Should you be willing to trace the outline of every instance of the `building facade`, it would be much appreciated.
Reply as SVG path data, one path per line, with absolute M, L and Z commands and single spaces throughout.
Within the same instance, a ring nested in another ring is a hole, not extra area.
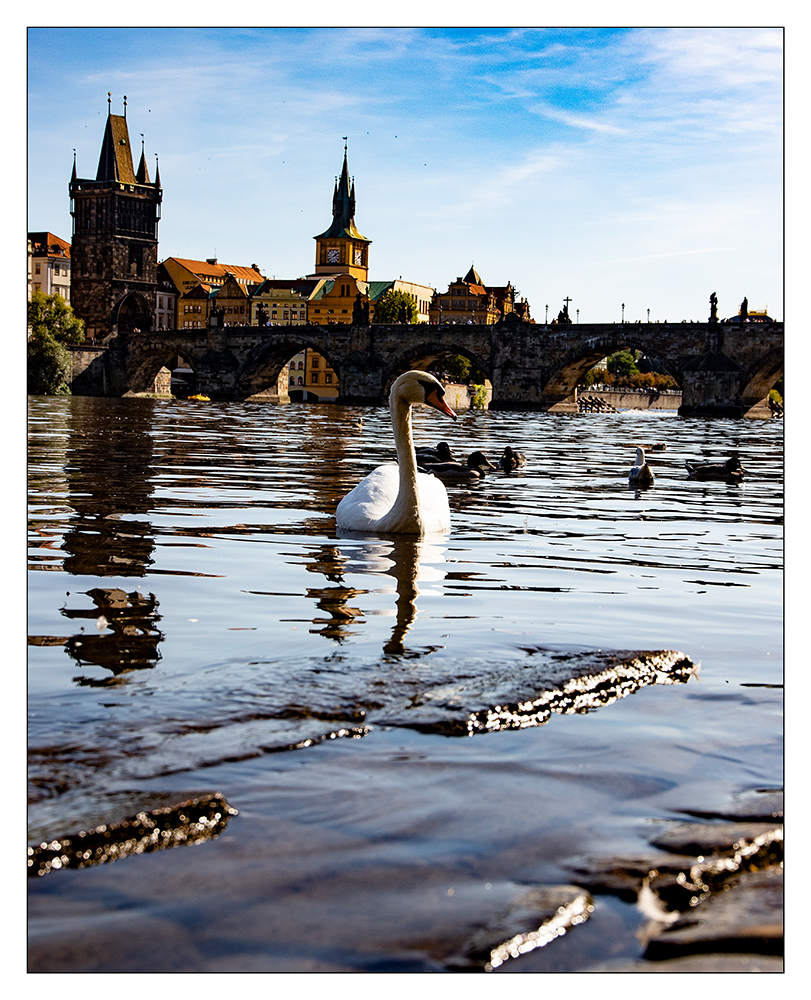
M 430 307 L 430 323 L 494 324 L 514 311 L 523 320 L 531 322 L 529 304 L 524 298 L 516 303 L 516 291 L 509 281 L 505 286 L 486 286 L 476 269 L 472 265 L 467 274 L 450 283 L 446 293 L 435 292 Z
M 292 280 L 266 279 L 253 290 L 251 297 L 251 325 L 304 325 L 310 320 L 308 311 L 311 300 L 328 279 L 302 278 Z
M 28 232 L 28 300 L 35 291 L 48 295 L 57 294 L 69 302 L 70 298 L 70 284 L 71 270 L 70 243 L 49 232 Z
M 156 308 L 158 227 L 163 192 L 157 167 L 154 182 L 150 180 L 142 144 L 139 166 L 135 171 L 126 117 L 126 97 L 123 116 L 111 114 L 108 93 L 108 115 L 95 179 L 79 178 L 75 158 L 69 189 L 73 229 L 71 243 L 71 300 L 75 313 L 85 321 L 88 339 L 102 343 L 113 333 L 154 329 Z

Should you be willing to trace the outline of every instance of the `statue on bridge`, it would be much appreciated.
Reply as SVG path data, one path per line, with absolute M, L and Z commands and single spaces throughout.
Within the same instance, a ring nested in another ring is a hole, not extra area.
M 709 323 L 714 324 L 718 323 L 717 309 L 718 301 L 716 293 L 714 291 L 710 296 L 711 313 L 709 319 Z
M 356 326 L 361 325 L 369 325 L 369 317 L 370 315 L 368 298 L 364 299 L 358 290 L 353 304 L 352 325 Z
M 740 319 L 741 323 L 747 322 L 748 318 L 748 298 L 744 297 L 740 307 Z

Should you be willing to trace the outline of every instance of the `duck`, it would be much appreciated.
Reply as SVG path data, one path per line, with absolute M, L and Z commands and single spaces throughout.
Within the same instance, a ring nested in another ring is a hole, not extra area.
M 465 464 L 457 462 L 427 463 L 420 465 L 424 470 L 442 480 L 449 482 L 474 482 L 485 478 L 486 471 L 498 468 L 491 463 L 484 453 L 480 451 L 475 451 L 468 456 Z
M 441 441 L 434 447 L 424 446 L 415 448 L 415 452 L 418 462 L 429 462 L 433 463 L 452 462 L 456 461 L 447 442 Z
M 699 480 L 718 480 L 730 482 L 740 482 L 744 477 L 744 470 L 740 463 L 738 453 L 734 451 L 730 457 L 725 463 L 699 463 L 687 461 L 685 463 L 689 478 Z
M 351 490 L 340 502 L 336 510 L 336 525 L 339 529 L 362 533 L 423 535 L 449 532 L 451 524 L 448 497 L 444 484 L 434 476 L 418 471 L 411 425 L 411 409 L 417 405 L 426 405 L 455 420 L 457 416 L 444 400 L 445 389 L 432 374 L 419 370 L 411 370 L 398 377 L 392 386 L 389 401 L 393 433 L 398 462 L 377 467 Z
M 654 480 L 654 475 L 646 460 L 644 448 L 636 447 L 636 460 L 629 473 L 629 484 L 636 486 L 645 486 L 653 484 Z
M 526 458 L 523 453 L 513 450 L 511 446 L 506 446 L 502 455 L 499 461 L 500 468 L 506 472 L 509 472 L 526 465 Z

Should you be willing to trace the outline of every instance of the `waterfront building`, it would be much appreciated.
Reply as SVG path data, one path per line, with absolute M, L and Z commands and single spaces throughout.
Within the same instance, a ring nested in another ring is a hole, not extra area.
M 210 306 L 221 289 L 228 283 L 228 291 L 217 307 L 225 309 L 222 321 L 230 325 L 250 323 L 250 297 L 254 288 L 264 280 L 256 263 L 249 266 L 220 264 L 216 257 L 202 260 L 174 257 L 168 257 L 160 264 L 177 292 L 176 315 L 179 328 L 191 328 L 207 326 L 210 313 Z
M 265 278 L 262 283 L 253 289 L 251 296 L 251 317 L 250 321 L 252 325 L 305 325 L 308 321 L 308 307 L 313 297 L 326 282 L 326 278 L 272 279 Z
M 151 182 L 142 145 L 139 167 L 135 170 L 127 124 L 125 97 L 123 115 L 112 115 L 108 93 L 108 112 L 97 171 L 95 179 L 79 178 L 75 155 L 69 189 L 72 220 L 70 299 L 76 314 L 85 321 L 88 338 L 102 343 L 113 333 L 153 329 L 156 309 L 158 227 L 162 197 L 159 170 L 156 165 L 155 180 Z
M 435 323 L 459 323 L 492 324 L 514 312 L 524 320 L 531 323 L 529 303 L 524 298 L 516 303 L 516 291 L 509 281 L 503 286 L 487 286 L 472 265 L 466 275 L 449 284 L 447 292 L 434 294 L 430 309 L 430 322 Z
M 160 330 L 173 330 L 177 328 L 177 304 L 179 293 L 164 265 L 160 263 L 157 270 L 156 314 L 155 329 Z
M 251 307 L 249 289 L 239 282 L 233 274 L 229 274 L 220 286 L 212 289 L 209 301 L 210 309 L 216 310 L 219 326 L 250 325 Z
M 71 272 L 70 243 L 49 232 L 28 232 L 28 300 L 34 292 L 39 291 L 46 295 L 57 294 L 70 302 L 70 278 Z

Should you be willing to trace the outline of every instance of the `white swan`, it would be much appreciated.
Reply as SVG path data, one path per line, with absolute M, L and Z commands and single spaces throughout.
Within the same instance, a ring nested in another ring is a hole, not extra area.
M 631 467 L 629 474 L 629 484 L 639 486 L 651 485 L 654 481 L 654 476 L 652 471 L 646 461 L 645 453 L 643 448 L 637 446 L 636 453 L 636 460 L 635 465 Z
M 414 370 L 401 375 L 393 384 L 390 395 L 390 408 L 398 465 L 379 466 L 340 501 L 336 513 L 337 528 L 358 532 L 420 534 L 447 533 L 450 529 L 450 514 L 447 492 L 443 484 L 433 476 L 418 472 L 411 427 L 411 406 L 419 404 L 428 405 L 456 420 L 456 415 L 444 400 L 444 388 L 434 376 L 422 371 Z

